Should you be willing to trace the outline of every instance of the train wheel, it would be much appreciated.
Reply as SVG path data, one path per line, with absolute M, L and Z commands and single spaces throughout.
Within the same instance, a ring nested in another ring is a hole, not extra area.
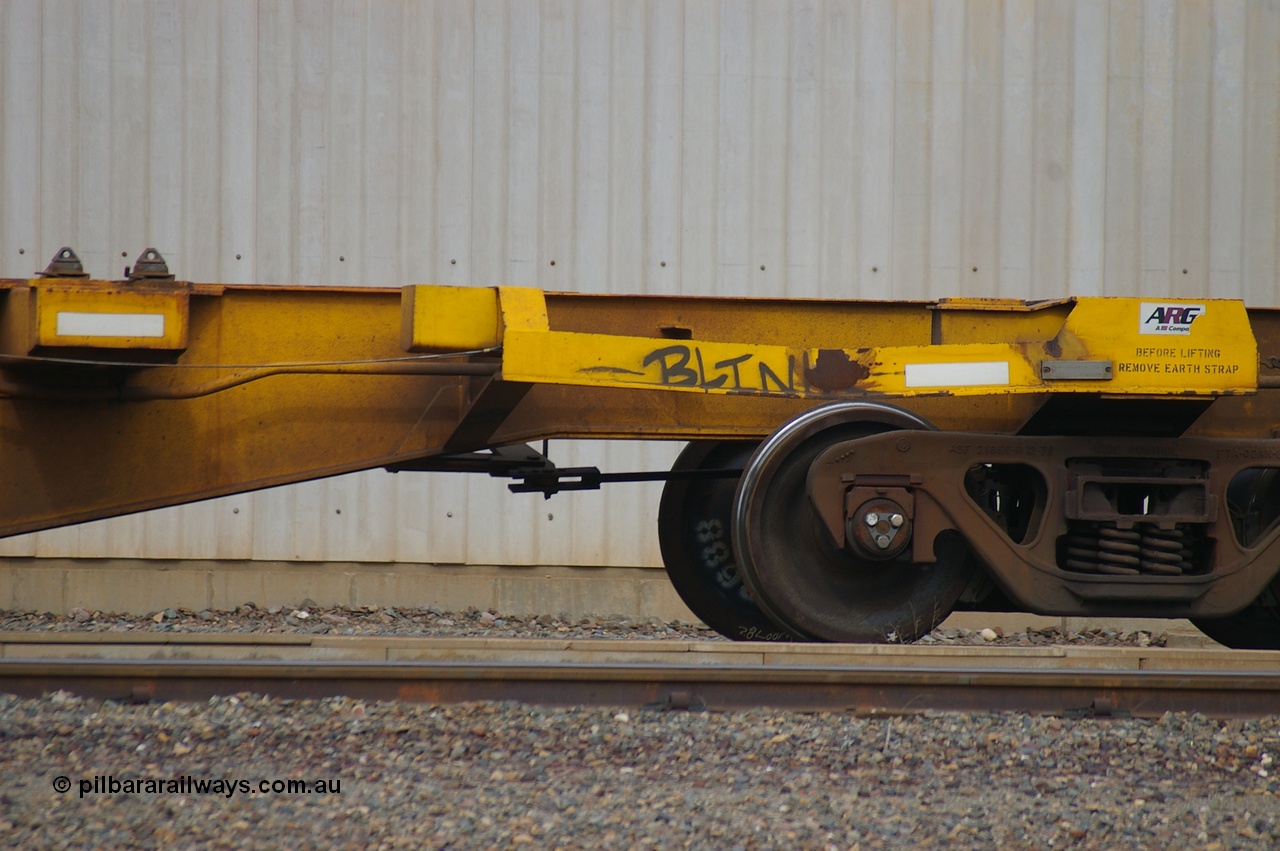
M 1232 481 L 1227 493 L 1227 501 L 1236 535 L 1242 545 L 1250 546 L 1269 534 L 1280 520 L 1280 468 L 1251 468 L 1244 471 Z M 1236 649 L 1280 649 L 1280 576 L 1276 577 L 1258 598 L 1237 614 L 1218 618 L 1192 618 L 1192 622 L 1209 637 L 1221 644 Z
M 737 477 L 698 477 L 671 479 L 665 484 L 659 510 L 659 543 L 668 576 L 681 599 L 698 618 L 723 635 L 738 640 L 798 641 L 797 635 L 776 625 L 762 612 L 745 589 L 736 564 L 730 538 L 733 499 L 737 486 Z M 686 446 L 673 466 L 675 472 L 741 468 L 758 444 L 751 442 L 694 441 Z
M 898 428 L 931 429 L 928 423 L 907 412 L 877 403 L 841 403 L 808 411 L 782 427 L 757 450 L 745 468 L 735 500 L 734 543 L 744 581 L 765 614 L 798 634 L 817 640 L 844 642 L 909 642 L 930 631 L 948 615 L 973 576 L 974 566 L 961 536 L 954 532 L 945 532 L 934 541 L 936 563 L 910 563 L 910 546 L 892 559 L 866 559 L 836 545 L 812 508 L 806 485 L 810 464 L 833 444 Z
M 1216 618 L 1191 618 L 1193 624 L 1214 641 L 1234 649 L 1248 649 L 1273 650 L 1280 649 L 1280 603 L 1277 599 L 1274 587 L 1279 584 L 1273 581 L 1272 586 L 1240 612 L 1231 616 Z

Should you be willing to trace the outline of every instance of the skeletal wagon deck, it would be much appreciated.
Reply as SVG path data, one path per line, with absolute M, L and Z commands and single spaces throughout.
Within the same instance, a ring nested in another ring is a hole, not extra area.
M 0 280 L 0 534 L 7 535 L 363 469 L 479 471 L 518 479 L 513 489 L 553 492 L 627 478 L 666 479 L 658 532 L 668 573 L 686 604 L 709 624 L 731 636 L 871 641 L 906 640 L 931 628 L 955 607 L 1006 608 L 1050 614 L 1191 617 L 1216 639 L 1238 646 L 1280 647 L 1280 608 L 1271 589 L 1280 565 L 1280 450 L 1273 438 L 1280 425 L 1280 314 L 1229 300 L 1094 297 L 1040 302 L 994 299 L 888 302 L 581 295 L 516 288 L 413 286 L 396 289 L 216 285 L 177 281 L 154 250 L 145 251 L 127 281 L 91 280 L 66 248 L 39 278 Z M 673 470 L 633 474 L 558 469 L 534 446 L 549 437 L 690 440 Z

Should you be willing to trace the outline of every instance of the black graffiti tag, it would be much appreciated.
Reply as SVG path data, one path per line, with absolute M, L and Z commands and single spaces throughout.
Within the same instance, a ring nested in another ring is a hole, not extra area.
M 671 345 L 654 350 L 644 357 L 642 366 L 658 365 L 660 382 L 665 386 L 682 387 L 696 387 L 704 389 L 750 390 L 791 395 L 796 393 L 794 356 L 789 356 L 785 380 L 763 361 L 757 361 L 759 383 L 750 386 L 744 384 L 744 377 L 749 379 L 750 375 L 744 376 L 742 366 L 754 357 L 748 353 L 712 362 L 710 376 L 700 348 L 681 345 Z

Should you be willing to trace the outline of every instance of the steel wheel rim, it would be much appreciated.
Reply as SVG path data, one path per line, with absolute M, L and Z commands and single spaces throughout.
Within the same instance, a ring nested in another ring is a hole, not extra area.
M 950 612 L 973 572 L 959 534 L 941 536 L 937 542 L 939 561 L 931 565 L 863 560 L 834 545 L 821 527 L 808 499 L 805 483 L 810 463 L 821 451 L 837 442 L 899 428 L 932 429 L 926 421 L 908 412 L 878 403 L 841 403 L 811 410 L 784 425 L 755 452 L 744 471 L 734 502 L 734 545 L 742 578 L 761 609 L 773 620 L 805 637 L 826 641 L 869 642 L 911 641 L 930 630 Z
M 719 633 L 735 640 L 796 641 L 804 639 L 772 621 L 745 591 L 732 547 L 732 514 L 737 481 L 728 479 L 671 479 L 664 488 L 659 509 L 659 543 L 666 572 L 677 594 L 694 615 Z M 750 457 L 757 444 L 745 441 L 695 441 L 687 445 L 673 465 L 673 472 L 740 465 Z

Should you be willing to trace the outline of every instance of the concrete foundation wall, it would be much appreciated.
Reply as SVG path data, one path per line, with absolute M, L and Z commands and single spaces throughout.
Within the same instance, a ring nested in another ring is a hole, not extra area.
M 10 559 L 0 574 L 0 609 L 64 612 L 75 606 L 106 612 L 148 613 L 165 608 L 232 609 L 248 601 L 258 606 L 296 605 L 308 599 L 321 606 L 368 606 L 438 607 L 449 611 L 472 607 L 513 614 L 610 614 L 691 621 L 695 619 L 679 599 L 662 570 L 647 568 L 518 567 L 483 565 L 441 565 L 332 562 L 264 562 L 260 561 L 71 559 Z
M 249 601 L 258 607 L 293 606 L 309 599 L 319 606 L 355 606 L 436 607 L 450 612 L 473 607 L 506 614 L 620 615 L 634 621 L 654 617 L 664 620 L 695 621 L 660 569 L 638 568 L 398 564 L 339 562 L 295 562 L 30 558 L 8 560 L 0 575 L 0 610 L 65 613 L 76 606 L 102 612 L 145 614 L 168 608 L 229 610 Z M 968 612 L 951 615 L 943 627 L 1001 627 L 1007 631 L 1055 625 L 1072 632 L 1100 625 L 1120 630 L 1144 629 L 1155 633 L 1194 630 L 1186 620 L 1058 618 L 1017 613 Z

